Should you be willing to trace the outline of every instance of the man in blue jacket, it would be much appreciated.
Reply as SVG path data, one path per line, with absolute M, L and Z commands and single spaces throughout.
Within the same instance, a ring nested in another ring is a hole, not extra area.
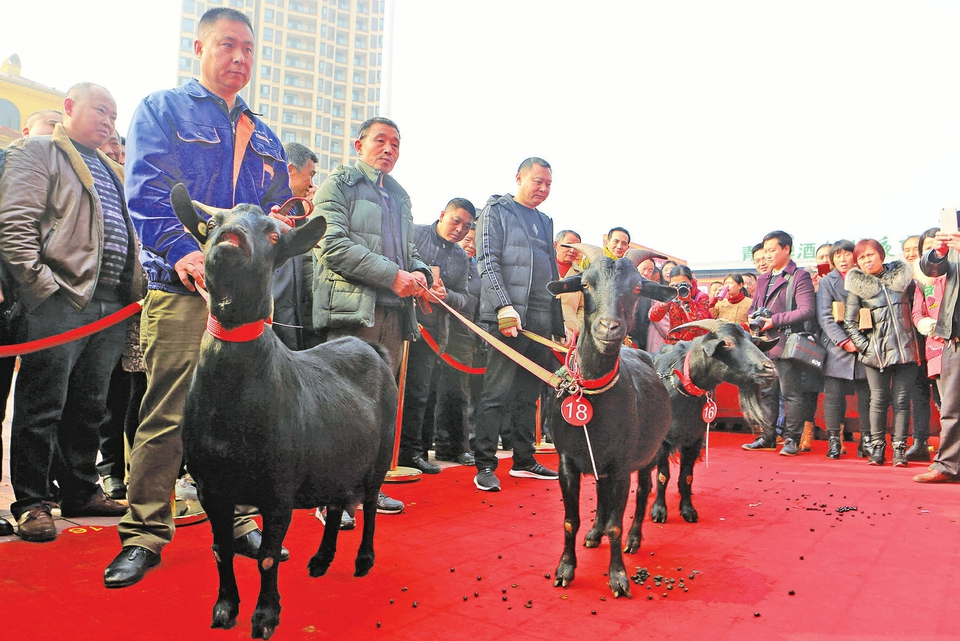
M 251 24 L 245 15 L 233 9 L 218 8 L 207 11 L 200 21 L 194 47 L 201 64 L 201 78 L 176 89 L 157 92 L 145 98 L 134 113 L 127 140 L 126 191 L 128 206 L 143 244 L 142 259 L 149 281 L 142 317 L 141 336 L 148 387 L 141 406 L 140 421 L 130 456 L 129 511 L 117 528 L 124 548 L 105 570 L 104 581 L 107 588 L 128 587 L 143 578 L 145 571 L 159 563 L 162 547 L 173 539 L 174 523 L 170 500 L 182 461 L 181 421 L 186 394 L 198 359 L 208 308 L 195 289 L 204 285 L 203 251 L 174 215 L 169 199 L 172 186 L 181 181 L 195 200 L 214 207 L 229 208 L 241 203 L 253 203 L 268 211 L 291 197 L 285 156 L 279 139 L 237 95 L 248 83 L 253 64 L 254 44 Z M 247 508 L 238 512 L 234 527 L 236 553 L 256 558 L 261 535 Z

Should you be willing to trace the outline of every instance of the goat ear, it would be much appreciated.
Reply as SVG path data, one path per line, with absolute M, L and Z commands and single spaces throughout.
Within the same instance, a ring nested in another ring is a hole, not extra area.
M 170 200 L 177 217 L 184 226 L 198 241 L 202 245 L 207 241 L 207 231 L 206 222 L 199 215 L 191 199 L 188 191 L 184 185 L 178 182 L 172 187 Z
M 641 277 L 641 283 L 640 296 L 653 299 L 658 301 L 665 302 L 676 298 L 677 294 L 677 290 L 672 287 L 663 285 Z
M 316 216 L 305 225 L 292 229 L 281 236 L 279 251 L 275 259 L 275 265 L 279 266 L 291 257 L 305 253 L 314 247 L 325 233 L 327 225 L 324 216 Z
M 547 284 L 547 290 L 554 296 L 561 294 L 570 293 L 578 291 L 582 291 L 582 285 L 581 274 L 577 274 L 577 275 L 566 278 L 560 281 L 553 281 Z
M 714 356 L 718 348 L 724 345 L 724 340 L 714 335 L 708 334 L 702 344 L 703 349 L 707 356 L 712 357 Z
M 752 342 L 763 352 L 767 352 L 779 343 L 780 339 L 780 336 L 770 339 L 763 337 L 757 337 L 751 336 Z

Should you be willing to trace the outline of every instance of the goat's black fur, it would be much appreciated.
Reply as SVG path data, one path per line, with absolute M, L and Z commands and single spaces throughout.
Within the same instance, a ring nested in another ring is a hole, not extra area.
M 213 627 L 233 627 L 239 610 L 239 597 L 233 567 L 233 518 L 236 504 L 258 506 L 263 518 L 263 537 L 258 559 L 262 587 L 252 621 L 252 637 L 269 638 L 278 624 L 280 609 L 277 575 L 282 545 L 294 508 L 329 507 L 320 548 L 307 564 L 311 576 L 324 575 L 334 556 L 342 512 L 347 507 L 363 502 L 363 530 L 354 576 L 364 576 L 374 564 L 373 542 L 379 490 L 391 462 L 398 391 L 385 353 L 356 338 L 343 338 L 299 353 L 287 349 L 270 329 L 257 338 L 246 342 L 227 342 L 206 334 L 184 409 L 183 438 L 188 467 L 198 484 L 201 501 L 210 519 L 220 580 L 219 595 L 213 611 Z M 326 222 L 319 217 L 291 232 L 251 204 L 217 213 L 203 226 L 183 186 L 177 185 L 171 197 L 179 218 L 204 243 L 205 279 L 210 295 L 210 314 L 228 329 L 267 318 L 271 309 L 271 285 L 275 269 L 288 258 L 309 250 L 322 237 Z
M 621 347 L 633 321 L 635 308 L 640 294 L 668 299 L 676 294 L 673 290 L 642 279 L 631 261 L 597 257 L 582 274 L 551 284 L 548 289 L 554 294 L 579 290 L 584 293 L 584 322 L 577 348 L 584 379 L 598 379 L 612 370 L 619 355 L 621 375 L 612 388 L 600 394 L 586 396 L 593 406 L 593 419 L 587 427 L 599 478 L 597 484 L 598 504 L 595 524 L 610 538 L 611 550 L 609 584 L 615 596 L 630 595 L 629 580 L 623 564 L 620 542 L 632 471 L 647 465 L 656 453 L 670 425 L 670 408 L 667 393 L 657 376 L 650 355 L 638 350 Z M 555 576 L 555 585 L 566 587 L 573 580 L 576 566 L 575 542 L 580 523 L 579 498 L 581 474 L 594 474 L 583 428 L 570 425 L 561 418 L 559 398 L 551 394 L 545 414 L 560 458 L 559 475 L 565 510 L 564 527 L 565 545 Z

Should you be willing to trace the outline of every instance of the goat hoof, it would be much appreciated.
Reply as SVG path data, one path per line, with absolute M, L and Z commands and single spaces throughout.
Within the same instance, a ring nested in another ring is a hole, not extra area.
M 626 543 L 622 551 L 629 554 L 634 554 L 640 549 L 641 543 L 641 539 L 637 537 L 628 536 Z
M 658 523 L 665 523 L 667 520 L 667 510 L 665 506 L 655 505 L 651 508 L 650 513 L 651 521 Z
M 357 557 L 355 564 L 355 577 L 362 577 L 367 575 L 374 564 L 373 557 Z
M 310 577 L 315 578 L 325 575 L 330 566 L 330 561 L 325 562 L 313 556 L 308 563 L 308 572 Z
M 568 587 L 574 578 L 575 570 L 575 565 L 570 564 L 562 561 L 555 573 L 555 578 L 554 587 Z
M 214 606 L 211 628 L 221 628 L 227 630 L 233 628 L 236 624 L 236 619 L 239 609 L 237 605 L 222 601 L 218 601 Z
M 596 548 L 600 545 L 603 535 L 602 531 L 595 529 L 591 529 L 585 536 L 583 544 L 586 548 Z
M 255 612 L 251 620 L 252 625 L 251 638 L 270 639 L 279 623 L 279 613 L 266 609 L 261 610 L 259 607 Z
M 613 594 L 616 599 L 624 595 L 628 598 L 632 598 L 632 596 L 629 585 L 629 580 L 625 571 L 626 570 L 610 570 L 608 574 L 610 578 L 609 583 Z
M 693 508 L 691 507 L 687 509 L 681 509 L 681 514 L 684 521 L 690 523 L 694 523 L 698 522 L 698 512 Z

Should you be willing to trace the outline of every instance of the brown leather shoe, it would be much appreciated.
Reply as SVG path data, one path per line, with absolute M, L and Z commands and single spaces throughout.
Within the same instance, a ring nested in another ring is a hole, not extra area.
M 931 469 L 926 472 L 914 476 L 913 481 L 920 483 L 956 483 L 960 482 L 960 478 L 956 476 L 943 472 L 937 469 Z
M 62 517 L 67 518 L 85 516 L 101 516 L 118 517 L 122 516 L 126 513 L 128 506 L 110 498 L 101 492 L 97 492 L 86 504 L 79 506 L 65 502 L 61 504 L 61 513 Z
M 30 508 L 21 514 L 18 520 L 18 534 L 24 541 L 35 542 L 46 542 L 55 540 L 57 536 L 56 526 L 48 505 L 41 503 Z

